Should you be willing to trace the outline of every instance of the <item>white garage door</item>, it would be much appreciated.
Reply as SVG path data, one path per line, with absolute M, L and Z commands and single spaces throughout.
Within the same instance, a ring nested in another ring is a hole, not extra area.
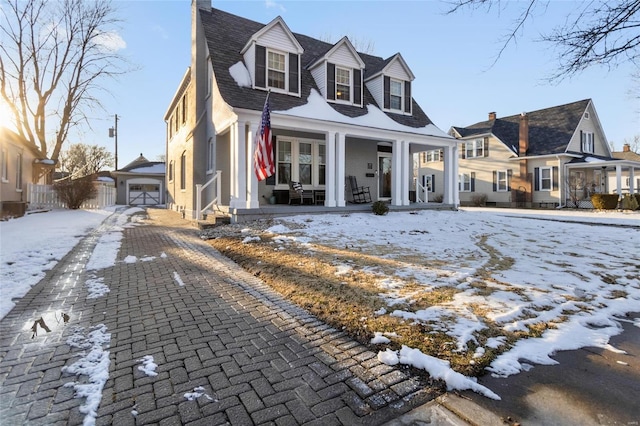
M 153 184 L 129 183 L 129 197 L 128 204 L 133 205 L 156 205 L 161 204 L 160 189 L 160 184 Z

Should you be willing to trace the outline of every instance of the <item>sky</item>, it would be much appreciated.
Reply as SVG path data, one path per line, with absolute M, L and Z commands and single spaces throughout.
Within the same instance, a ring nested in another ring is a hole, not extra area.
M 448 6 L 445 0 L 417 1 L 283 1 L 264 0 L 224 1 L 213 0 L 214 7 L 266 24 L 280 14 L 293 32 L 336 42 L 345 34 L 358 44 L 373 44 L 373 54 L 385 58 L 400 52 L 417 78 L 413 81 L 413 96 L 436 125 L 445 132 L 452 126 L 465 126 L 487 119 L 488 112 L 495 111 L 499 117 L 555 106 L 588 98 L 593 99 L 607 138 L 620 151 L 623 142 L 640 133 L 640 99 L 631 95 L 633 66 L 628 64 L 613 70 L 594 68 L 558 84 L 551 85 L 544 80 L 556 70 L 553 48 L 535 41 L 540 33 L 549 31 L 557 25 L 582 2 L 552 0 L 546 9 L 537 8 L 515 43 L 510 44 L 494 64 L 504 39 L 526 2 L 503 2 L 504 8 L 464 10 L 453 15 L 445 15 Z M 133 1 L 114 1 L 122 22 L 117 32 L 120 36 L 120 51 L 136 69 L 119 80 L 105 85 L 109 94 L 101 98 L 106 110 L 95 115 L 90 128 L 75 133 L 70 141 L 102 145 L 115 152 L 115 141 L 107 135 L 118 114 L 118 166 L 123 167 L 142 153 L 150 160 L 157 160 L 165 151 L 165 126 L 163 118 L 172 97 L 190 62 L 190 1 L 137 0 Z
M 276 219 L 267 231 L 248 223 L 242 231 L 245 245 L 264 238 L 277 249 L 287 246 L 312 258 L 317 250 L 327 247 L 338 249 L 354 244 L 353 235 L 361 236 L 356 243 L 360 252 L 385 259 L 384 268 L 335 259 L 336 276 L 353 273 L 369 274 L 376 278 L 380 294 L 379 309 L 373 314 L 398 317 L 415 324 L 428 326 L 448 335 L 458 351 L 474 350 L 473 358 L 480 358 L 488 351 L 506 345 L 506 335 L 539 323 L 553 323 L 540 337 L 519 340 L 497 357 L 487 369 L 495 377 L 506 377 L 543 365 L 558 364 L 553 355 L 556 351 L 592 347 L 607 349 L 610 358 L 625 366 L 634 361 L 631 356 L 611 345 L 610 338 L 621 333 L 623 320 L 640 328 L 640 317 L 628 319 L 625 314 L 636 312 L 640 301 L 640 282 L 637 278 L 637 265 L 640 261 L 640 212 L 546 211 L 465 208 L 458 211 L 393 212 L 383 217 L 364 212 L 345 215 L 302 215 Z M 116 209 L 110 207 L 103 210 L 53 210 L 0 222 L 0 257 L 3 263 L 0 273 L 0 319 L 70 251 L 83 236 L 95 231 L 98 242 L 85 264 L 87 299 L 104 298 L 110 291 L 110 283 L 96 273 L 119 263 L 160 262 L 169 256 L 164 252 L 157 256 L 119 256 L 125 227 L 145 226 L 141 208 Z M 86 416 L 86 424 L 93 424 L 104 384 L 108 380 L 110 332 L 104 324 L 94 324 L 86 330 L 74 328 L 66 343 L 85 352 L 81 358 L 64 367 L 66 372 L 90 378 L 71 382 L 77 397 L 84 399 L 81 410 Z M 399 335 L 393 331 L 371 330 L 371 344 L 379 345 L 378 360 L 389 365 L 405 364 L 426 370 L 431 376 L 444 380 L 449 390 L 472 390 L 489 398 L 500 399 L 500 394 L 451 369 L 449 362 L 404 345 L 398 351 L 384 346 Z M 454 297 L 424 309 L 411 310 L 413 298 L 437 288 L 452 288 Z M 158 366 L 149 355 L 137 361 L 141 370 L 152 378 Z M 486 268 L 490 255 L 512 260 L 508 269 Z M 172 272 L 174 284 L 190 291 L 194 288 L 189 276 Z M 214 400 L 199 387 L 183 395 L 186 401 L 206 397 L 205 403 Z M 52 311 L 42 314 L 46 324 L 55 324 L 61 313 Z M 483 332 L 490 325 L 498 327 L 489 339 Z M 380 246 L 387 247 L 392 242 L 393 248 L 380 255 Z M 425 263 L 423 259 L 439 259 L 447 262 Z M 620 247 L 625 247 L 626 256 L 619 256 Z M 138 415 L 134 405 L 131 416 Z

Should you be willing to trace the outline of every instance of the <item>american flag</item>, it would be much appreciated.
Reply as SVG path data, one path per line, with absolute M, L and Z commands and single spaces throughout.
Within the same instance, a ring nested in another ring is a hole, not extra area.
M 269 94 L 267 94 L 262 114 L 261 123 L 256 135 L 255 141 L 254 164 L 255 173 L 259 181 L 261 181 L 274 174 L 275 174 L 275 166 L 273 148 L 271 134 L 270 109 L 269 104 Z

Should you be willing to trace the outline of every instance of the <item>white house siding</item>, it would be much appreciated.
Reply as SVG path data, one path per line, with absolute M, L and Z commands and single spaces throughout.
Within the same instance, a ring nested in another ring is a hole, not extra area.
M 592 105 L 590 103 L 586 111 L 589 113 L 589 119 L 585 119 L 584 114 L 577 127 L 576 131 L 572 137 L 567 149 L 567 151 L 582 152 L 582 149 L 580 137 L 580 131 L 586 132 L 590 132 L 594 134 L 594 155 L 609 156 L 610 154 L 605 136 L 602 131 L 596 114 Z
M 433 201 L 433 198 L 438 195 L 443 197 L 444 193 L 444 185 L 445 181 L 444 174 L 444 161 L 440 161 L 422 162 L 422 152 L 419 155 L 419 168 L 417 177 L 419 182 L 422 182 L 422 176 L 426 175 L 428 176 L 432 176 L 435 181 L 435 185 L 433 187 L 433 191 L 428 194 L 429 200 Z
M 381 75 L 373 79 L 369 80 L 365 83 L 367 88 L 375 100 L 377 105 L 384 105 L 383 98 L 384 94 L 383 93 L 383 76 Z
M 411 80 L 410 76 L 402 65 L 399 60 L 395 60 L 389 64 L 386 69 L 385 74 L 386 75 L 392 78 L 401 80 L 405 81 L 409 81 Z
M 511 176 L 516 176 L 519 172 L 519 163 L 508 160 L 513 156 L 513 152 L 507 148 L 504 144 L 491 136 L 489 140 L 489 157 L 476 158 L 470 159 L 460 159 L 459 164 L 459 173 L 467 172 L 465 173 L 475 172 L 475 192 L 469 193 L 460 192 L 461 202 L 463 197 L 467 201 L 473 201 L 473 195 L 487 195 L 487 203 L 499 206 L 510 206 L 512 196 L 510 190 L 501 192 L 493 190 L 493 171 L 511 171 Z
M 274 49 L 286 52 L 297 52 L 297 47 L 280 24 L 278 24 L 271 27 L 271 28 L 259 37 L 258 44 Z
M 344 44 L 342 44 L 333 52 L 329 59 L 330 62 L 343 67 L 359 69 L 360 68 L 360 64 L 357 59 L 353 56 L 352 51 Z
M 352 175 L 356 177 L 358 186 L 362 186 L 369 187 L 372 198 L 372 201 L 376 201 L 378 197 L 378 184 L 376 172 L 378 168 L 378 146 L 377 141 L 372 141 L 347 137 L 345 147 L 345 177 Z M 352 200 L 351 191 L 347 180 L 345 183 L 345 198 L 348 202 Z M 367 173 L 376 175 L 372 177 L 366 177 Z M 372 164 L 373 169 L 368 169 L 368 163 Z
M 322 62 L 310 71 L 317 85 L 321 95 L 326 99 L 326 62 Z
M 252 83 L 256 81 L 255 74 L 255 43 L 252 43 L 248 49 L 243 55 L 243 59 L 247 69 L 249 72 Z

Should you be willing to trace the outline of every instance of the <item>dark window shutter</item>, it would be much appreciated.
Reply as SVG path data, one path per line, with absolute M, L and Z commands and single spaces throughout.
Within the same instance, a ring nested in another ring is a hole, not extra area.
M 553 183 L 553 190 L 557 190 L 558 188 L 558 167 L 552 167 Z
M 497 171 L 494 170 L 493 173 L 493 192 L 496 192 L 497 190 Z
M 540 189 L 539 184 L 539 180 L 540 172 L 538 167 L 534 168 L 534 189 L 535 191 L 539 191 Z
M 256 50 L 255 54 L 256 58 L 255 65 L 255 83 L 254 81 L 256 87 L 266 87 L 266 48 L 262 46 L 256 45 Z
M 475 172 L 471 172 L 471 183 L 470 181 L 471 188 L 471 192 L 475 192 Z
M 383 107 L 386 109 L 390 109 L 390 77 L 386 76 L 384 76 L 384 103 Z
M 299 70 L 298 72 L 299 55 L 294 53 L 289 53 L 289 93 L 298 93 L 299 89 Z
M 511 186 L 512 178 L 513 173 L 511 169 L 510 169 L 508 170 L 507 171 L 507 186 L 508 190 L 511 190 Z
M 461 159 L 465 159 L 466 157 L 466 143 L 463 143 L 461 146 L 462 148 L 460 157 Z
M 327 63 L 327 86 L 326 91 L 328 100 L 335 100 L 335 64 Z
M 580 130 L 580 152 L 583 152 L 584 140 L 585 135 L 584 134 L 582 130 Z
M 445 161 L 444 160 L 444 151 L 442 148 L 440 151 L 440 157 L 439 157 L 441 162 Z
M 433 173 L 431 176 L 431 192 L 435 192 L 435 176 Z
M 487 137 L 485 137 L 483 143 L 484 146 L 483 147 L 484 157 L 488 157 L 489 155 L 489 138 Z
M 361 70 L 357 69 L 353 69 L 353 94 L 354 104 L 361 105 L 362 103 L 362 75 Z
M 411 97 L 411 82 L 409 81 L 405 81 L 404 86 L 404 112 L 409 113 L 411 113 L 412 98 Z

